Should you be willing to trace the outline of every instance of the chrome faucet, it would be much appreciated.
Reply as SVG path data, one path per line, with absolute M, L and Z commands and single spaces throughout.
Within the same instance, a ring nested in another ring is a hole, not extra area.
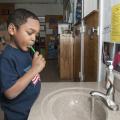
M 114 98 L 115 89 L 113 85 L 110 80 L 107 81 L 111 84 L 109 84 L 109 88 L 107 90 L 105 95 L 104 93 L 97 91 L 91 91 L 90 94 L 92 96 L 96 96 L 100 97 L 107 107 L 112 110 L 115 111 L 119 110 L 119 106 L 115 103 Z

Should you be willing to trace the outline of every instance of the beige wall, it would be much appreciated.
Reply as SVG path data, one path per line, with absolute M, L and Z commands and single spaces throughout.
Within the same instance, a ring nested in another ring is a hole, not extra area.
M 25 3 L 27 4 L 15 4 L 15 8 L 24 8 L 29 10 L 33 12 L 38 16 L 53 15 L 63 15 L 63 6 L 58 4 L 29 4 Z

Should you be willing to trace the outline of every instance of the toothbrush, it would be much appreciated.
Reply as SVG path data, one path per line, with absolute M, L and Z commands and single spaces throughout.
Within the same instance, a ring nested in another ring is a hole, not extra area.
M 35 49 L 31 46 L 30 47 L 33 53 L 35 53 Z

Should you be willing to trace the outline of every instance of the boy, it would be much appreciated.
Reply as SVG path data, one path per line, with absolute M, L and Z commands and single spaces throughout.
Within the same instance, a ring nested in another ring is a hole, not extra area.
M 32 59 L 29 53 L 29 47 L 33 45 L 35 42 L 36 36 L 39 32 L 40 28 L 40 25 L 39 20 L 36 15 L 29 11 L 24 9 L 16 9 L 8 18 L 8 32 L 10 36 L 11 41 L 10 44 L 6 46 L 1 56 L 0 65 L 0 81 L 1 91 L 2 95 L 1 106 L 4 112 L 4 114 L 5 120 L 27 120 L 31 107 L 38 95 L 40 91 L 40 78 L 39 74 L 43 69 L 45 66 L 45 61 L 43 57 L 37 52 L 36 51 Z

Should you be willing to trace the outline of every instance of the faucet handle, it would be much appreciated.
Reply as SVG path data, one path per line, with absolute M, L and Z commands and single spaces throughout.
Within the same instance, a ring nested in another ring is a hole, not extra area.
M 114 86 L 110 80 L 108 80 L 109 84 L 109 86 L 106 93 L 107 96 L 113 95 L 114 95 L 115 91 L 115 90 Z M 115 96 L 113 96 L 113 97 L 114 97 Z
M 106 89 L 108 89 L 112 86 L 109 84 L 113 84 L 114 80 L 114 76 L 113 69 L 112 61 L 107 61 L 110 63 L 108 67 L 106 69 L 106 74 L 105 78 L 106 84 L 105 85 Z
M 110 85 L 108 89 L 107 88 L 106 96 L 108 96 L 113 102 L 114 100 L 114 98 L 115 88 L 111 81 L 109 79 L 108 81 Z

